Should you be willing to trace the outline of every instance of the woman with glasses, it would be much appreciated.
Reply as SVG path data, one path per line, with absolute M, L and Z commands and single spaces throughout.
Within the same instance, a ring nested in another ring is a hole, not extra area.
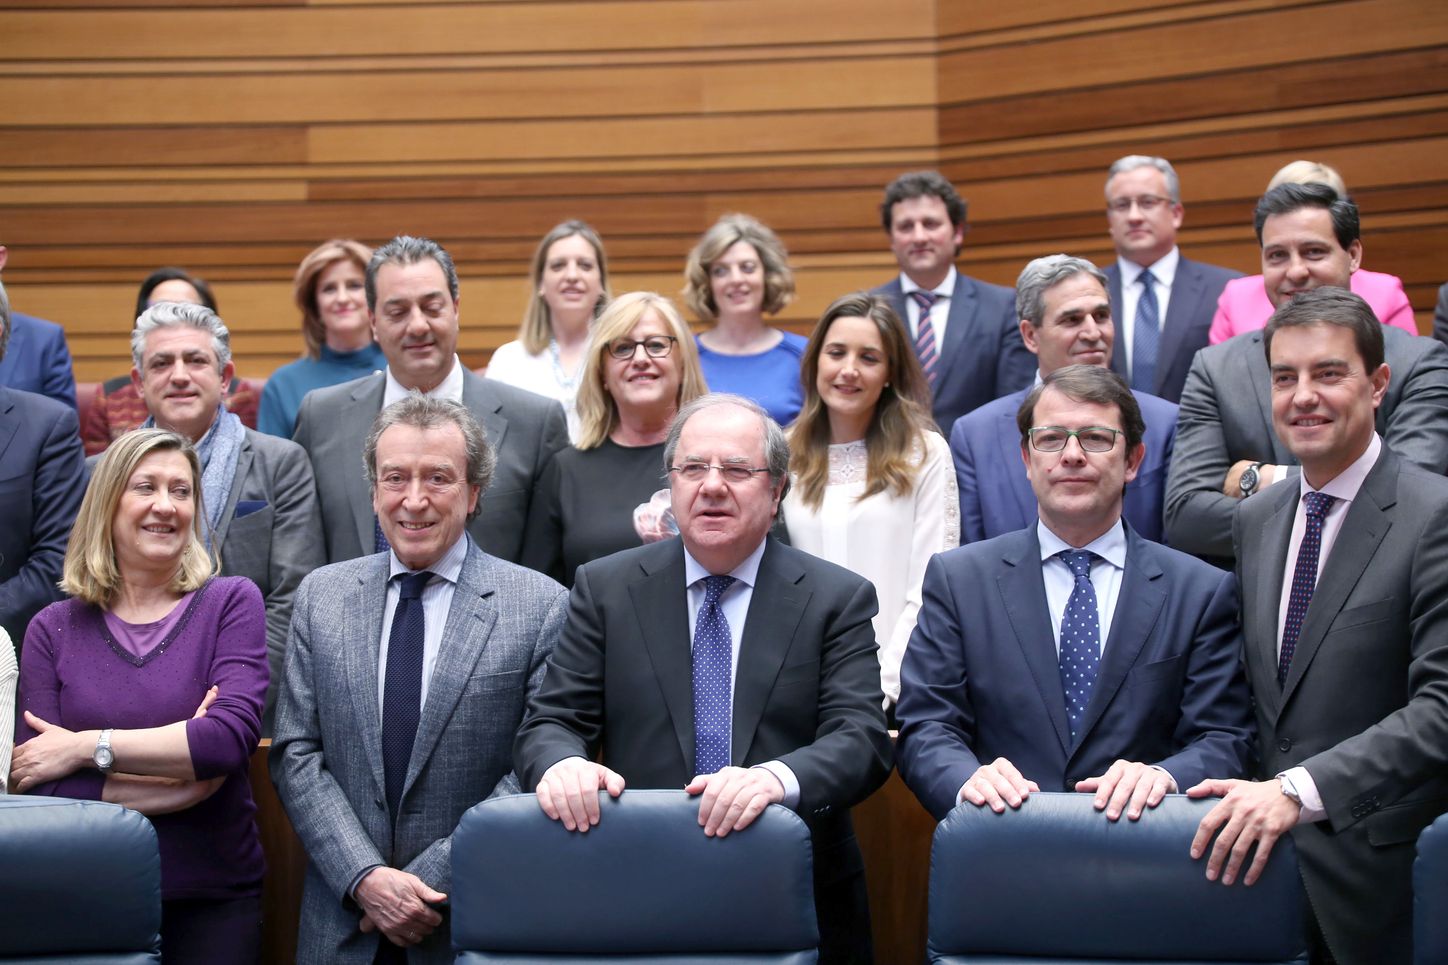
M 539 243 L 532 260 L 529 302 L 516 339 L 496 349 L 486 372 L 490 378 L 558 400 L 565 410 L 571 441 L 579 440 L 580 425 L 575 400 L 577 396 L 592 326 L 609 299 L 607 261 L 601 238 L 590 225 L 573 219 L 554 226 Z
M 786 306 L 794 295 L 794 280 L 782 242 L 767 226 L 745 214 L 727 214 L 705 233 L 687 258 L 684 300 L 699 319 L 713 326 L 698 336 L 700 364 L 711 391 L 737 394 L 758 402 L 780 425 L 788 425 L 798 414 L 803 396 L 798 374 L 806 340 L 801 336 L 771 327 L 763 316 L 775 314 Z
M 706 392 L 695 345 L 686 324 L 668 299 L 648 291 L 619 296 L 599 317 L 583 364 L 578 395 L 579 435 L 575 445 L 558 453 L 544 472 L 530 514 L 527 541 L 522 562 L 571 586 L 577 566 L 643 542 L 635 526 L 635 511 L 668 485 L 664 479 L 663 450 L 668 427 L 679 407 Z
M 921 584 L 929 557 L 959 544 L 959 505 L 949 448 L 932 421 L 927 384 L 903 325 L 884 298 L 858 292 L 837 299 L 825 312 L 809 339 L 802 369 L 805 396 L 802 412 L 790 431 L 792 486 L 783 503 L 784 520 L 793 546 L 842 565 L 875 584 L 880 607 L 874 622 L 887 707 L 899 697 L 899 669 L 921 602 Z

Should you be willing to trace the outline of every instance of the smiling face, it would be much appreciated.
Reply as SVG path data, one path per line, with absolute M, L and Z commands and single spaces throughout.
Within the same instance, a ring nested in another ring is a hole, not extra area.
M 1120 517 L 1124 485 L 1135 478 L 1145 451 L 1141 444 L 1128 454 L 1124 433 L 1116 436 L 1111 451 L 1085 452 L 1076 437 L 1069 438 L 1063 450 L 1050 453 L 1037 451 L 1029 442 L 1023 443 L 1022 454 L 1041 518 L 1050 530 L 1078 547 L 1106 530 Z M 1032 426 L 1054 426 L 1072 430 L 1099 427 L 1122 430 L 1122 421 L 1117 406 L 1079 402 L 1048 386 L 1037 400 L 1032 417 Z M 1070 534 L 1095 534 L 1077 541 Z
M 1097 279 L 1083 272 L 1069 277 L 1043 292 L 1042 322 L 1039 327 L 1024 319 L 1020 323 L 1021 334 L 1028 349 L 1037 355 L 1040 372 L 1043 378 L 1061 367 L 1073 364 L 1088 364 L 1103 367 L 1109 366 L 1114 340 L 1114 330 L 1108 295 Z
M 372 321 L 374 337 L 386 356 L 391 373 L 403 387 L 427 392 L 439 385 L 452 369 L 459 325 L 458 311 L 459 303 L 452 298 L 443 268 L 429 256 L 411 264 L 385 263 L 376 271 L 376 311 Z
M 554 318 L 576 320 L 592 316 L 602 292 L 602 280 L 597 253 L 590 242 L 576 233 L 553 242 L 546 252 L 539 284 L 539 293 Z
M 601 364 L 605 390 L 621 413 L 636 415 L 676 408 L 682 376 L 679 364 L 680 352 L 677 345 L 671 345 L 669 354 L 658 358 L 649 356 L 643 343 L 653 339 L 667 339 L 675 335 L 671 327 L 653 308 L 640 315 L 639 321 L 619 341 L 638 342 L 630 359 L 619 360 L 606 353 Z
M 762 316 L 765 288 L 765 273 L 763 263 L 756 248 L 748 242 L 743 240 L 733 243 L 718 259 L 708 266 L 711 292 L 719 318 L 754 318 Z
M 723 575 L 739 565 L 762 541 L 772 525 L 783 483 L 772 484 L 767 473 L 754 473 L 747 482 L 727 483 L 717 470 L 710 470 L 702 481 L 692 482 L 670 472 L 671 503 L 685 547 L 709 572 Z M 693 462 L 714 465 L 737 465 L 752 468 L 767 466 L 761 420 L 755 413 L 735 405 L 717 404 L 697 411 L 683 426 L 672 460 L 675 467 Z
M 964 225 L 952 225 L 946 203 L 935 195 L 924 195 L 896 202 L 891 209 L 891 246 L 901 270 L 922 288 L 933 289 L 944 280 L 963 241 Z
M 428 430 L 401 424 L 391 426 L 379 436 L 376 449 L 377 480 L 373 492 L 373 507 L 380 525 L 399 560 L 411 570 L 428 569 L 437 563 L 463 534 L 468 517 L 480 496 L 480 487 L 468 484 L 466 445 L 461 429 L 451 423 Z
M 1274 333 L 1271 344 L 1272 412 L 1275 432 L 1302 465 L 1309 484 L 1316 488 L 1326 485 L 1366 451 L 1375 430 L 1375 415 L 1390 382 L 1388 365 L 1380 365 L 1376 372 L 1368 373 L 1350 329 L 1340 325 L 1317 323 L 1282 327 Z
M 152 330 L 145 337 L 140 369 L 132 369 L 132 380 L 159 427 L 172 430 L 195 442 L 203 436 L 216 418 L 223 389 L 233 379 L 234 367 L 229 360 L 225 366 L 218 366 L 210 333 L 190 326 L 176 325 Z
M 1347 250 L 1339 244 L 1333 229 L 1331 213 L 1326 209 L 1313 206 L 1305 206 L 1289 213 L 1266 217 L 1262 227 L 1262 265 L 1265 289 L 1274 307 L 1279 307 L 1297 293 L 1325 286 L 1349 289 L 1352 275 L 1360 265 L 1362 250 L 1360 241 L 1354 240 Z
M 1150 266 L 1170 252 L 1176 243 L 1177 232 L 1183 222 L 1184 210 L 1182 204 L 1171 202 L 1164 172 L 1150 166 L 1142 166 L 1114 175 L 1107 185 L 1108 227 L 1118 255 L 1143 267 Z M 1136 202 L 1122 210 L 1113 207 L 1128 201 Z M 1142 207 L 1143 200 L 1149 208 L 1154 205 L 1149 211 Z
M 363 270 L 349 258 L 343 258 L 329 264 L 318 277 L 314 296 L 318 315 L 322 322 L 327 345 L 335 351 L 353 351 L 366 345 L 371 341 L 370 320 L 366 312 L 365 279 Z
M 841 316 L 832 321 L 821 344 L 817 366 L 816 389 L 833 422 L 839 417 L 854 424 L 868 426 L 886 384 L 890 379 L 890 361 L 877 326 L 869 319 L 857 316 Z
M 132 473 L 118 502 L 112 525 L 112 538 L 117 564 L 122 577 L 146 571 L 171 574 L 179 567 L 182 555 L 190 540 L 195 511 L 195 485 L 189 460 L 178 450 L 156 450 L 141 459 Z

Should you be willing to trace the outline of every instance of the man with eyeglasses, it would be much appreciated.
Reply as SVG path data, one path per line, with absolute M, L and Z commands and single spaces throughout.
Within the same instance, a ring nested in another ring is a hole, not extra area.
M 1208 344 L 1209 329 L 1222 288 L 1240 272 L 1187 259 L 1177 248 L 1177 233 L 1185 217 L 1178 176 L 1171 164 L 1163 158 L 1130 154 L 1111 164 L 1105 188 L 1108 226 L 1118 259 L 1106 271 L 1113 313 L 1120 328 L 1112 368 L 1128 380 L 1131 388 L 1177 402 L 1195 352 Z
M 683 406 L 669 429 L 664 456 L 680 538 L 632 549 L 586 564 L 576 574 L 568 623 L 517 739 L 514 755 L 523 788 L 535 788 L 542 810 L 572 832 L 598 824 L 600 791 L 616 796 L 629 788 L 681 788 L 700 797 L 701 834 L 720 837 L 744 831 L 770 802 L 794 809 L 812 828 L 822 963 L 872 961 L 868 906 L 861 860 L 847 810 L 885 782 L 891 762 L 872 624 L 877 605 L 873 586 L 853 573 L 775 541 L 768 534 L 787 484 L 788 448 L 784 433 L 757 404 L 737 396 L 713 393 Z
M 1038 521 L 1025 529 L 937 555 L 927 567 L 918 621 L 903 662 L 897 750 L 902 777 L 937 820 L 962 803 L 1002 812 L 1018 807 L 1034 791 L 1090 792 L 1108 820 L 1136 819 L 1164 798 L 1218 772 L 1246 773 L 1254 731 L 1240 656 L 1237 583 L 1232 575 L 1139 536 L 1122 517 L 1123 490 L 1143 464 L 1142 421 L 1136 399 L 1120 376 L 1096 365 L 1058 368 L 1027 396 L 1017 412 L 1020 450 L 1038 505 Z

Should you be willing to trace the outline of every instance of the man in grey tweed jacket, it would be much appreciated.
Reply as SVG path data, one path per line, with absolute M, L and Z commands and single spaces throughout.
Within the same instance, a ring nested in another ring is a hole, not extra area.
M 276 787 L 308 855 L 297 956 L 299 963 L 452 962 L 446 902 L 450 886 L 450 837 L 464 811 L 490 795 L 518 791 L 510 749 L 528 697 L 537 689 L 565 619 L 567 591 L 547 577 L 484 554 L 465 531 L 491 476 L 494 460 L 480 427 L 461 403 L 413 396 L 382 410 L 367 440 L 365 459 L 379 522 L 392 547 L 388 552 L 321 567 L 304 580 L 296 596 L 270 768 Z

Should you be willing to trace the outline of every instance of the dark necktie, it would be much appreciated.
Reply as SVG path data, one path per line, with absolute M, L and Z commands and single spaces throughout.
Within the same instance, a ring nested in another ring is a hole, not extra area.
M 736 581 L 731 575 L 712 575 L 704 579 L 705 599 L 697 614 L 692 651 L 695 740 L 695 775 L 714 774 L 731 763 L 730 743 L 732 695 L 731 681 L 732 639 L 728 622 L 719 604 L 720 596 Z
M 380 520 L 374 517 L 374 553 L 383 553 L 387 552 L 391 549 L 390 544 L 380 524 Z
M 1134 325 L 1131 371 L 1131 388 L 1142 392 L 1153 393 L 1160 327 L 1159 308 L 1154 289 L 1154 278 L 1150 271 L 1143 271 L 1139 277 L 1143 289 L 1137 304 Z
M 404 783 L 420 717 L 425 624 L 421 594 L 432 572 L 422 571 L 399 575 L 400 592 L 390 631 L 384 683 L 382 717 L 382 743 L 385 777 L 385 792 L 390 814 L 395 826 Z
M 1065 550 L 1056 555 L 1072 570 L 1074 585 L 1061 620 L 1059 653 L 1060 672 L 1065 693 L 1072 741 L 1077 739 L 1099 669 L 1100 653 L 1100 628 L 1096 594 L 1090 578 L 1090 567 L 1097 554 L 1083 550 Z
M 937 345 L 931 317 L 931 310 L 938 297 L 936 293 L 922 290 L 916 290 L 909 293 L 919 308 L 915 342 L 915 349 L 928 383 L 933 389 L 936 379 Z
M 1312 491 L 1302 495 L 1306 516 L 1304 534 L 1295 565 L 1286 615 L 1284 619 L 1277 677 L 1280 686 L 1285 683 L 1306 612 L 1311 601 L 1317 581 L 1323 522 L 1336 497 Z

